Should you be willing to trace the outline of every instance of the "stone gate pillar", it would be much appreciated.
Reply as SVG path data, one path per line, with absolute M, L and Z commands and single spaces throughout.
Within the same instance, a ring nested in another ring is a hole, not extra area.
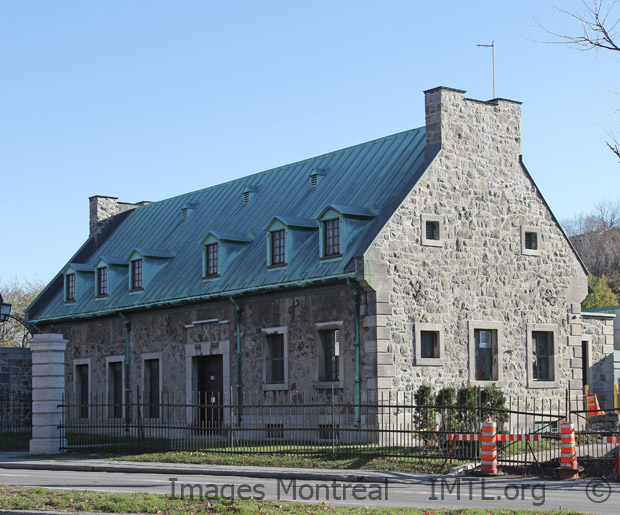
M 32 355 L 32 437 L 30 443 L 30 454 L 54 454 L 59 452 L 61 442 L 59 426 L 61 422 L 61 411 L 59 407 L 63 400 L 65 389 L 65 353 L 67 342 L 61 334 L 34 334 L 30 344 Z

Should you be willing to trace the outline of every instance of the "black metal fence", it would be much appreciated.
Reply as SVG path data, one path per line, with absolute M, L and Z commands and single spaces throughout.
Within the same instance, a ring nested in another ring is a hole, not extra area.
M 28 451 L 32 432 L 32 399 L 31 394 L 9 389 L 0 388 L 0 451 Z
M 313 457 L 374 458 L 409 460 L 471 461 L 479 459 L 479 443 L 474 436 L 454 437 L 450 435 L 475 435 L 480 433 L 482 422 L 489 418 L 496 421 L 498 434 L 537 434 L 535 441 L 518 441 L 498 442 L 498 460 L 502 463 L 523 464 L 548 461 L 559 457 L 561 448 L 559 421 L 568 417 L 579 419 L 583 407 L 577 397 L 564 396 L 552 399 L 506 398 L 499 404 L 490 402 L 480 389 L 472 389 L 471 398 L 446 405 L 417 403 L 415 394 L 363 392 L 357 403 L 350 393 L 334 390 L 305 392 L 283 391 L 244 392 L 239 403 L 236 392 L 188 395 L 183 392 L 164 392 L 158 399 L 147 399 L 137 390 L 132 393 L 130 403 L 110 402 L 102 396 L 87 404 L 68 400 L 63 403 L 62 449 L 84 449 L 115 452 L 152 452 L 176 450 L 235 454 L 250 453 L 293 454 Z M 585 436 L 595 433 L 590 417 L 589 426 L 578 426 Z M 606 428 L 606 434 L 615 434 L 618 430 L 617 424 Z M 593 446 L 596 441 L 590 438 L 587 445 Z

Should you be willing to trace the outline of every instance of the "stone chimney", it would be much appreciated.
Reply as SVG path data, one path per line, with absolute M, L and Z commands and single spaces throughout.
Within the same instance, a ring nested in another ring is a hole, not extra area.
M 89 197 L 89 235 L 91 236 L 97 232 L 101 227 L 104 221 L 120 213 L 134 209 L 152 203 L 148 201 L 142 201 L 134 204 L 123 202 L 118 202 L 118 197 L 101 196 L 97 195 Z
M 520 154 L 520 130 L 521 102 L 498 98 L 487 101 L 482 101 L 465 98 L 466 91 L 444 87 L 436 87 L 425 92 L 426 135 L 427 152 L 433 152 L 439 144 L 442 150 L 454 151 L 457 147 L 460 151 L 468 151 L 480 155 L 501 154 L 505 157 L 518 158 Z

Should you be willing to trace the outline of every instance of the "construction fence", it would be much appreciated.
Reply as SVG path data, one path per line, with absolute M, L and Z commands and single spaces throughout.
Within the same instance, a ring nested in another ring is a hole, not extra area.
M 491 419 L 496 423 L 498 436 L 497 458 L 500 463 L 517 465 L 548 462 L 559 458 L 561 450 L 560 421 L 567 420 L 574 423 L 578 454 L 603 459 L 609 458 L 618 445 L 606 443 L 605 436 L 619 436 L 617 397 L 613 393 L 597 404 L 588 403 L 591 396 L 567 391 L 565 396 L 548 399 L 506 397 L 497 390 L 469 388 L 467 394 L 441 402 L 426 402 L 416 393 L 362 391 L 359 396 L 340 390 L 235 392 L 206 392 L 188 395 L 184 392 L 164 392 L 157 399 L 149 398 L 138 390 L 133 391 L 128 401 L 98 397 L 86 403 L 68 399 L 62 402 L 61 449 L 66 450 L 95 450 L 106 452 L 136 453 L 170 451 L 194 451 L 235 454 L 260 453 L 360 459 L 435 460 L 442 463 L 480 460 L 479 436 L 483 422 Z

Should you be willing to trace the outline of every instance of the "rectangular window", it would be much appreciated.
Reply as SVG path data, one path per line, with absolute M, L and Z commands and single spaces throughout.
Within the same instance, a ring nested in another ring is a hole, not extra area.
M 102 267 L 97 269 L 97 296 L 108 296 L 108 284 L 107 280 L 108 274 L 107 275 L 108 270 L 107 267 Z
M 89 364 L 81 364 L 75 366 L 76 403 L 77 411 L 77 416 L 80 418 L 88 418 L 89 414 Z
M 321 351 L 322 359 L 320 363 L 319 381 L 328 382 L 339 381 L 340 372 L 339 368 L 340 352 L 340 331 L 337 329 L 319 331 L 321 346 Z
M 65 301 L 70 302 L 75 300 L 75 274 L 67 274 L 65 277 Z
M 271 265 L 282 265 L 286 263 L 285 256 L 285 230 L 279 230 L 271 232 Z
M 327 220 L 323 222 L 323 246 L 324 250 L 323 257 L 337 256 L 340 255 L 340 223 L 339 219 L 334 219 L 332 220 Z
M 118 418 L 122 417 L 123 400 L 123 384 L 122 361 L 112 361 L 108 363 L 108 416 L 111 418 Z
M 421 331 L 421 358 L 440 358 L 439 343 L 439 331 Z
M 426 239 L 429 240 L 439 240 L 439 231 L 438 222 L 434 221 L 428 221 L 425 223 L 426 235 Z
M 284 340 L 284 334 L 266 334 L 266 351 L 265 356 L 266 360 L 265 364 L 266 368 L 266 377 L 265 375 L 266 384 L 283 384 L 285 381 L 284 367 L 285 369 Z
M 475 343 L 475 379 L 483 381 L 493 381 L 497 380 L 498 373 L 497 368 L 497 330 L 492 330 L 474 329 Z
M 205 245 L 206 272 L 207 277 L 215 276 L 219 275 L 218 274 L 219 244 L 215 243 L 213 244 Z
M 553 332 L 543 331 L 532 331 L 532 348 L 534 360 L 533 367 L 533 379 L 541 381 L 554 381 L 553 352 Z
M 142 259 L 138 259 L 131 262 L 131 280 L 132 290 L 136 290 L 143 289 L 143 263 Z
M 537 234 L 534 232 L 525 232 L 525 249 L 530 250 L 538 250 Z
M 143 361 L 144 365 L 144 417 L 149 418 L 159 418 L 160 414 L 160 359 L 147 359 Z

